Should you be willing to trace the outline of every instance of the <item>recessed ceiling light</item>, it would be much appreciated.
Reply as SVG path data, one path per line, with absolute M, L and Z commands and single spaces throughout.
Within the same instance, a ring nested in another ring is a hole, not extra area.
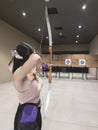
M 74 41 L 77 43 L 78 43 L 78 41 Z
M 78 38 L 81 36 L 77 35 L 77 39 Z
M 60 33 L 58 34 L 61 36 L 64 34 Z
M 45 38 L 48 39 L 48 36 Z
M 38 29 L 39 33 L 41 30 L 39 27 Z
M 45 2 L 49 2 L 51 0 L 45 0 Z
M 24 12 L 21 13 L 23 14 L 21 15 L 26 16 L 26 13 Z
M 87 6 L 86 4 L 82 6 L 82 10 L 85 10 Z
M 77 27 L 80 29 L 83 27 L 80 25 Z

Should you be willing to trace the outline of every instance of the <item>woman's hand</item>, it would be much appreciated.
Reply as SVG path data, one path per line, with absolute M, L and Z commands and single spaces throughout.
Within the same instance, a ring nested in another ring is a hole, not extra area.
M 38 77 L 37 77 L 36 73 L 32 73 L 32 72 L 28 74 L 27 77 L 29 81 L 33 81 L 34 80 L 38 81 Z

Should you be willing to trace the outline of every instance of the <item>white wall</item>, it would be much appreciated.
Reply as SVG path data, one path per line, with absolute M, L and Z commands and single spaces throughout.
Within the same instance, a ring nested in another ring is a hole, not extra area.
M 17 44 L 22 41 L 29 42 L 27 43 L 31 44 L 34 48 L 39 50 L 39 43 L 37 42 L 33 39 L 21 32 L 8 24 L 1 20 L 0 21 L 0 83 L 2 83 L 10 80 L 11 79 L 11 75 L 8 69 L 8 65 L 7 67 L 9 61 L 11 57 L 11 55 L 10 50 L 14 48 L 15 48 L 16 44 Z
M 89 50 L 91 54 L 98 54 L 98 35 L 96 35 L 94 39 L 91 41 Z
M 94 39 L 91 41 L 89 49 L 91 55 L 92 54 L 98 54 L 98 35 L 96 35 Z M 89 72 L 93 75 L 95 76 L 96 74 L 96 68 L 91 68 Z M 98 76 L 98 72 L 97 70 L 97 74 Z

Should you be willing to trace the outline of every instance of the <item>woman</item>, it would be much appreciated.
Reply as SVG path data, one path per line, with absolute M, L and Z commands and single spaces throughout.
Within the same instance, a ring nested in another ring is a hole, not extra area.
M 9 69 L 10 69 L 12 73 L 13 81 L 14 86 L 17 91 L 19 99 L 19 105 L 16 114 L 14 124 L 14 130 L 41 130 L 41 125 L 42 123 L 40 109 L 41 104 L 40 99 L 40 92 L 42 84 L 42 82 L 40 78 L 38 77 L 36 73 L 37 69 L 41 62 L 41 59 L 39 55 L 34 53 L 34 49 L 28 44 L 24 42 L 19 44 L 18 44 L 14 50 L 12 52 L 12 58 L 10 62 L 9 63 Z

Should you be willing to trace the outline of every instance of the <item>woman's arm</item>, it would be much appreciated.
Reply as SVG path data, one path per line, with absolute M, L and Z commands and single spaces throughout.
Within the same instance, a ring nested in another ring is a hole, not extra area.
M 23 65 L 23 66 L 20 67 L 14 72 L 13 77 L 14 80 L 24 80 L 24 79 L 27 75 L 27 74 L 31 72 L 33 68 L 35 68 L 41 61 L 41 59 L 39 55 L 37 54 L 32 54 L 29 58 Z

